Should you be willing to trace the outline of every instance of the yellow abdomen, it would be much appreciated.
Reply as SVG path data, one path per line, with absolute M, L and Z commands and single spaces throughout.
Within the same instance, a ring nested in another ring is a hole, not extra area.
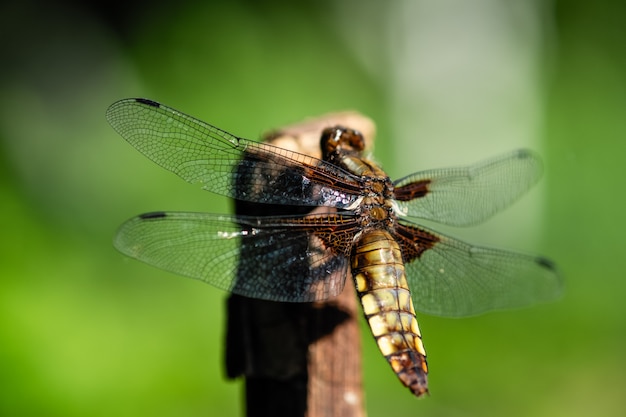
M 425 352 L 407 282 L 400 248 L 388 232 L 383 230 L 374 230 L 364 234 L 355 245 L 351 260 L 352 273 L 365 315 L 380 350 L 386 358 L 402 383 L 412 390 L 415 395 L 420 396 L 428 392 L 427 385 L 427 375 L 428 371 Z

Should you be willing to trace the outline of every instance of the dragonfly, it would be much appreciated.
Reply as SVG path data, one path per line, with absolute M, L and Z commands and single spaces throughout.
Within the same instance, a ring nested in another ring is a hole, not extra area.
M 364 156 L 365 140 L 359 132 L 343 125 L 325 128 L 320 135 L 321 159 L 259 142 L 244 139 L 152 100 L 131 97 L 110 105 L 105 116 L 110 124 L 128 143 L 154 162 L 191 183 L 199 183 L 203 189 L 266 209 L 251 215 L 178 212 L 154 212 L 142 214 L 123 223 L 114 239 L 114 246 L 124 254 L 164 270 L 190 277 L 242 296 L 281 302 L 312 302 L 326 300 L 341 293 L 347 277 L 351 275 L 367 321 L 378 346 L 402 384 L 418 397 L 428 393 L 428 363 L 415 311 L 445 317 L 461 317 L 555 300 L 561 294 L 561 278 L 554 264 L 544 257 L 472 245 L 418 223 L 420 219 L 455 226 L 471 226 L 483 221 L 514 202 L 541 178 L 542 160 L 531 150 L 516 150 L 470 166 L 422 171 L 392 181 L 378 165 Z

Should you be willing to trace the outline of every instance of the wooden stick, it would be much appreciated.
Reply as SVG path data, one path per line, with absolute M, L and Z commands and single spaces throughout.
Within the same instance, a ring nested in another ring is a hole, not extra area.
M 228 301 L 228 320 L 226 342 L 226 366 L 228 378 L 243 376 L 246 380 L 246 416 L 302 417 L 364 417 L 365 413 L 362 385 L 360 338 L 357 319 L 359 313 L 352 277 L 347 276 L 345 289 L 340 296 L 323 302 L 309 303 L 278 303 L 231 295 Z M 370 146 L 373 140 L 375 128 L 373 122 L 358 113 L 347 112 L 328 115 L 286 127 L 265 136 L 266 140 L 274 145 L 320 158 L 319 140 L 322 129 L 329 126 L 342 125 L 360 130 Z M 302 208 L 255 205 L 236 201 L 235 212 L 239 214 L 270 215 L 302 212 Z

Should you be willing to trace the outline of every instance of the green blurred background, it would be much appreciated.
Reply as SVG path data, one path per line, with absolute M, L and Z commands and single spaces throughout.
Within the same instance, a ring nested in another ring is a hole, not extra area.
M 431 368 L 431 397 L 418 401 L 398 383 L 366 329 L 363 333 L 365 389 L 368 415 L 473 416 L 620 416 L 626 414 L 626 272 L 624 208 L 626 131 L 626 2 L 457 0 L 431 1 L 233 1 L 219 6 L 195 2 L 135 2 L 116 7 L 107 2 L 35 2 L 28 0 L 0 5 L 1 58 L 0 81 L 0 231 L 0 415 L 15 416 L 162 416 L 241 415 L 242 383 L 225 380 L 222 363 L 225 294 L 196 281 L 183 279 L 124 258 L 111 247 L 115 228 L 128 217 L 150 210 L 228 211 L 229 201 L 194 188 L 148 161 L 114 133 L 104 120 L 105 108 L 119 98 L 139 96 L 158 100 L 244 137 L 257 138 L 268 129 L 330 111 L 356 109 L 375 119 L 378 127 L 376 157 L 393 178 L 422 169 L 473 162 L 522 145 L 542 153 L 547 171 L 541 185 L 516 205 L 482 227 L 456 233 L 473 241 L 546 254 L 560 265 L 566 282 L 565 296 L 558 303 L 458 320 L 419 316 Z

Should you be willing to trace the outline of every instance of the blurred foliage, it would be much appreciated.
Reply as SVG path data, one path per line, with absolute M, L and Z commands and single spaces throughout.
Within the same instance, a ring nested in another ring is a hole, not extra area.
M 158 100 L 244 137 L 257 138 L 265 130 L 325 112 L 353 108 L 375 119 L 382 139 L 391 136 L 388 58 L 381 54 L 374 72 L 358 59 L 340 34 L 381 30 L 364 24 L 377 20 L 376 7 L 365 7 L 351 20 L 349 10 L 359 2 L 268 2 L 236 1 L 213 6 L 199 2 L 136 2 L 115 10 L 107 3 L 34 3 L 27 1 L 0 5 L 2 45 L 0 116 L 0 227 L 0 414 L 15 416 L 241 415 L 241 386 L 223 378 L 224 294 L 195 281 L 182 279 L 123 258 L 110 245 L 115 228 L 127 217 L 155 209 L 227 212 L 229 202 L 188 185 L 144 159 L 112 131 L 103 118 L 106 107 L 118 98 L 140 96 Z M 373 416 L 395 413 L 442 416 L 619 416 L 626 410 L 626 320 L 623 242 L 626 231 L 623 213 L 626 146 L 626 54 L 624 49 L 626 6 L 620 2 L 558 1 L 545 7 L 545 38 L 541 58 L 542 146 L 546 167 L 542 244 L 534 248 L 554 258 L 564 271 L 567 295 L 555 304 L 461 320 L 420 317 L 431 366 L 431 397 L 418 401 L 399 385 L 364 328 L 364 368 L 368 413 Z M 395 172 L 407 173 L 421 167 L 395 167 L 393 140 L 377 144 L 376 157 Z M 368 44 L 377 54 L 384 50 L 384 44 Z

